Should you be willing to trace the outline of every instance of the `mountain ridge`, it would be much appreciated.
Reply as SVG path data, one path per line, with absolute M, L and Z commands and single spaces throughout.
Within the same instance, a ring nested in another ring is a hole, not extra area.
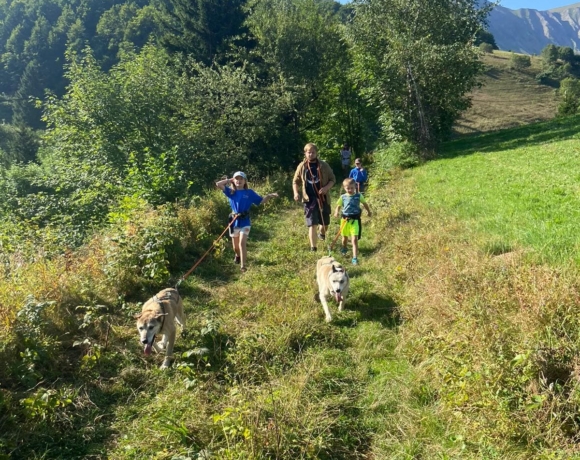
M 489 30 L 494 36 L 499 49 L 527 54 L 539 54 L 544 47 L 549 44 L 571 47 L 575 52 L 580 53 L 580 3 L 575 3 L 571 5 L 543 11 L 529 8 L 522 8 L 514 10 L 498 5 L 494 7 L 489 16 Z

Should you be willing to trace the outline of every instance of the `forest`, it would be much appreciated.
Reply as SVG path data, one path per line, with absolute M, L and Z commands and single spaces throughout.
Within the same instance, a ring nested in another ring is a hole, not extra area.
M 469 104 L 468 92 L 474 87 L 481 64 L 474 39 L 485 25 L 487 10 L 478 8 L 476 1 L 375 0 L 344 5 L 328 0 L 140 0 L 4 0 L 0 2 L 0 164 L 0 214 L 4 215 L 0 243 L 4 251 L 13 252 L 26 238 L 43 239 L 35 229 L 50 229 L 51 237 L 71 248 L 80 245 L 126 197 L 138 197 L 153 206 L 201 194 L 205 186 L 223 175 L 242 168 L 257 178 L 294 165 L 300 156 L 301 146 L 308 141 L 316 143 L 330 159 L 345 141 L 360 155 L 382 145 L 397 145 L 397 160 L 411 162 L 432 156 L 438 143 L 449 135 L 454 120 Z

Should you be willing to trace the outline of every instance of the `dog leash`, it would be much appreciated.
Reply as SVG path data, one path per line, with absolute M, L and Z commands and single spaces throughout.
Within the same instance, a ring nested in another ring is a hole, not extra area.
M 348 220 L 344 218 L 340 219 L 342 220 L 341 225 L 336 235 L 329 246 L 328 249 L 329 257 L 331 254 L 331 252 L 343 229 L 347 221 Z
M 217 239 L 213 241 L 212 245 L 210 247 L 192 267 L 192 268 L 183 275 L 177 282 L 174 287 L 176 290 L 180 285 L 180 284 L 188 278 L 191 274 L 200 264 L 210 252 L 216 245 L 219 241 L 235 222 L 239 216 L 239 214 L 236 214 L 226 227 L 223 232 L 219 235 Z

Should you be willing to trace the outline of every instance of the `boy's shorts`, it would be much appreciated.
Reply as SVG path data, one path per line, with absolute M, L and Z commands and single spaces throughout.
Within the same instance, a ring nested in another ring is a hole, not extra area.
M 359 227 L 359 221 L 357 220 L 346 220 L 346 222 L 341 222 L 342 229 L 341 234 L 342 236 L 347 237 L 358 236 L 360 228 Z
M 230 227 L 229 231 L 230 237 L 238 237 L 240 233 L 242 233 L 248 236 L 250 232 L 250 226 L 247 226 L 243 227 Z

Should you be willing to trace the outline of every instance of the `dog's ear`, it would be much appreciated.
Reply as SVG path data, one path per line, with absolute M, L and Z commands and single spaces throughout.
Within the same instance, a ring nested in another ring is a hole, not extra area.
M 134 319 L 139 319 L 142 315 L 143 313 L 141 312 L 139 313 L 138 313 L 134 315 Z
M 332 268 L 333 273 L 336 273 L 337 271 L 336 267 L 333 263 Z

